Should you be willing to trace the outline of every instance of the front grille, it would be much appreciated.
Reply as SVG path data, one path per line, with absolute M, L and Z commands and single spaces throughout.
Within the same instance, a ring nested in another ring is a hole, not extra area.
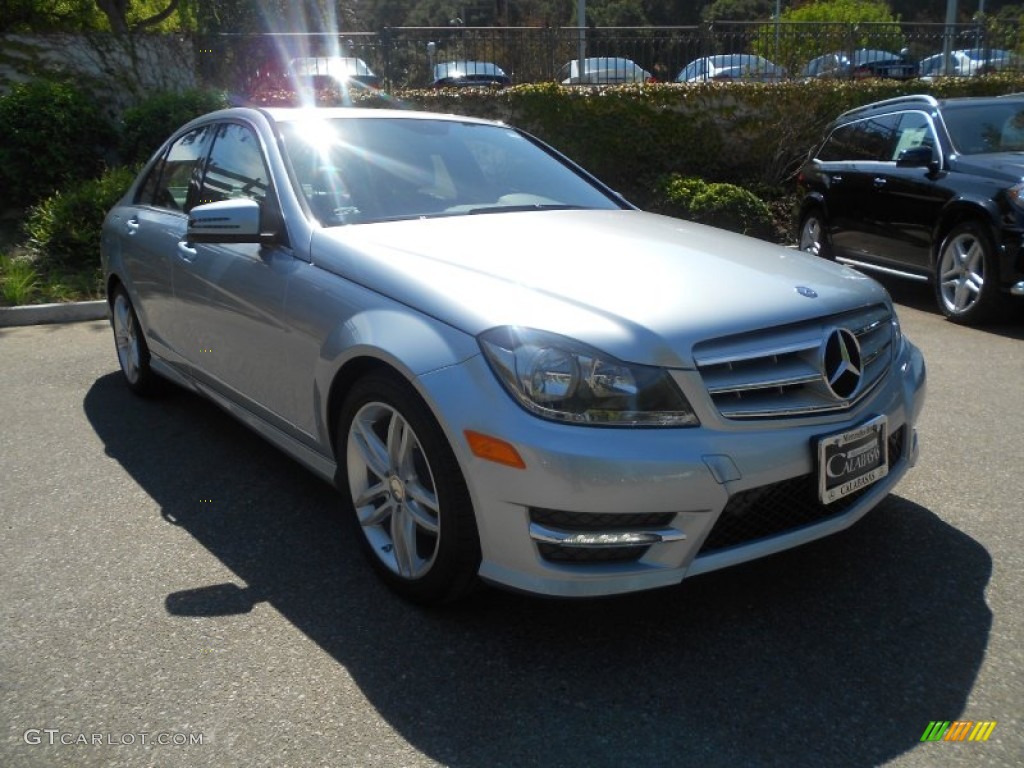
M 676 513 L 596 513 L 530 508 L 529 513 L 531 523 L 566 532 L 614 532 L 664 528 L 671 525 Z M 544 542 L 537 542 L 538 550 L 542 558 L 549 562 L 568 563 L 588 563 L 633 562 L 643 557 L 651 549 L 649 545 L 593 547 L 566 546 Z
M 716 407 L 726 419 L 756 419 L 800 416 L 847 410 L 874 389 L 883 379 L 890 367 L 893 353 L 893 336 L 891 311 L 883 304 L 805 322 L 701 342 L 693 348 L 698 369 Z M 838 399 L 830 392 L 822 373 L 821 350 L 824 339 L 832 328 L 846 328 L 856 336 L 861 349 L 863 377 L 861 384 L 852 398 Z
M 716 522 L 698 554 L 703 555 L 780 534 L 843 514 L 865 494 L 871 490 L 870 486 L 827 505 L 822 504 L 818 497 L 817 478 L 813 473 L 735 494 L 730 500 Z M 888 464 L 891 469 L 902 457 L 905 428 L 901 427 L 889 435 L 888 442 Z

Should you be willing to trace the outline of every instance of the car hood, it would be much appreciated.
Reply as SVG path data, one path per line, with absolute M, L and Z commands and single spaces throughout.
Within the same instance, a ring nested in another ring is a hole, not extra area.
M 312 240 L 311 262 L 474 335 L 494 326 L 510 325 L 543 329 L 578 339 L 629 362 L 680 368 L 693 367 L 692 345 L 702 340 L 809 319 L 888 300 L 884 288 L 857 272 L 788 248 L 690 222 L 638 211 L 574 210 L 500 213 L 354 225 L 318 230 Z M 806 298 L 797 287 L 810 288 L 817 297 Z
M 1024 179 L 1024 152 L 999 152 L 993 153 L 966 155 L 958 155 L 951 160 L 951 169 L 958 172 L 1000 179 L 1013 184 Z

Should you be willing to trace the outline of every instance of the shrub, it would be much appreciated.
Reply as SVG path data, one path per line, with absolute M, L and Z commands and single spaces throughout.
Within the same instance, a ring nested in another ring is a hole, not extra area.
M 93 98 L 73 84 L 65 81 L 37 80 L 13 86 L 10 92 L 0 98 L 0 197 L 0 207 L 25 207 L 42 199 L 67 183 L 91 177 L 101 170 L 103 159 L 114 147 L 114 129 Z
M 134 179 L 135 171 L 127 167 L 108 170 L 99 178 L 73 184 L 64 191 L 56 193 L 30 209 L 25 226 L 30 238 L 29 245 L 41 264 L 78 270 L 99 267 L 99 250 L 101 226 L 107 212 L 124 193 Z
M 745 189 L 729 183 L 708 183 L 700 179 L 683 177 L 674 174 L 662 179 L 658 185 L 662 203 L 657 206 L 662 212 L 698 222 L 765 239 L 772 239 L 774 223 L 771 211 L 761 199 Z
M 136 106 L 126 110 L 122 118 L 120 153 L 121 159 L 128 164 L 140 164 L 146 161 L 174 130 L 195 117 L 228 106 L 227 96 L 222 92 L 203 90 L 190 90 L 182 92 L 166 92 L 155 94 Z
M 0 301 L 9 305 L 20 305 L 29 303 L 39 286 L 38 275 L 30 261 L 0 255 Z

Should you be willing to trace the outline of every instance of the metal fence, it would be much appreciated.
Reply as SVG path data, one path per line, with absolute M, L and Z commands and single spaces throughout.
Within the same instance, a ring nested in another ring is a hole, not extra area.
M 538 27 L 412 27 L 390 28 L 378 33 L 286 33 L 251 35 L 227 34 L 196 39 L 199 74 L 204 83 L 239 93 L 250 92 L 261 78 L 283 75 L 289 60 L 307 56 L 353 56 L 363 59 L 381 79 L 386 89 L 429 87 L 433 64 L 456 59 L 495 62 L 518 83 L 553 81 L 568 62 L 581 56 L 629 58 L 660 81 L 673 81 L 688 63 L 710 55 L 738 53 L 757 54 L 785 68 L 788 77 L 802 77 L 810 61 L 825 54 L 850 55 L 859 48 L 902 53 L 905 60 L 914 64 L 943 52 L 979 49 L 986 55 L 993 49 L 1013 53 L 1002 60 L 998 68 L 1024 68 L 1016 53 L 1024 51 L 1024 39 L 1019 25 L 868 23 L 853 24 L 717 22 L 695 26 L 618 28 Z M 979 74 L 987 68 L 955 69 L 955 57 L 943 56 L 942 73 Z

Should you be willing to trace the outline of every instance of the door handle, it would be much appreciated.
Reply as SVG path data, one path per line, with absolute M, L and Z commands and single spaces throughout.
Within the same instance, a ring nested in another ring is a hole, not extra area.
M 125 226 L 126 232 L 129 236 L 137 233 L 140 227 L 139 220 L 137 216 L 133 216 L 133 217 L 125 221 Z
M 875 177 L 873 180 L 873 185 L 876 189 L 880 189 L 885 187 L 887 183 L 887 179 L 883 177 Z
M 179 258 L 186 262 L 190 263 L 197 257 L 197 252 L 187 241 L 179 241 L 177 245 L 177 253 Z
M 844 180 L 843 179 L 842 175 L 834 175 L 830 177 L 833 184 L 840 183 Z

